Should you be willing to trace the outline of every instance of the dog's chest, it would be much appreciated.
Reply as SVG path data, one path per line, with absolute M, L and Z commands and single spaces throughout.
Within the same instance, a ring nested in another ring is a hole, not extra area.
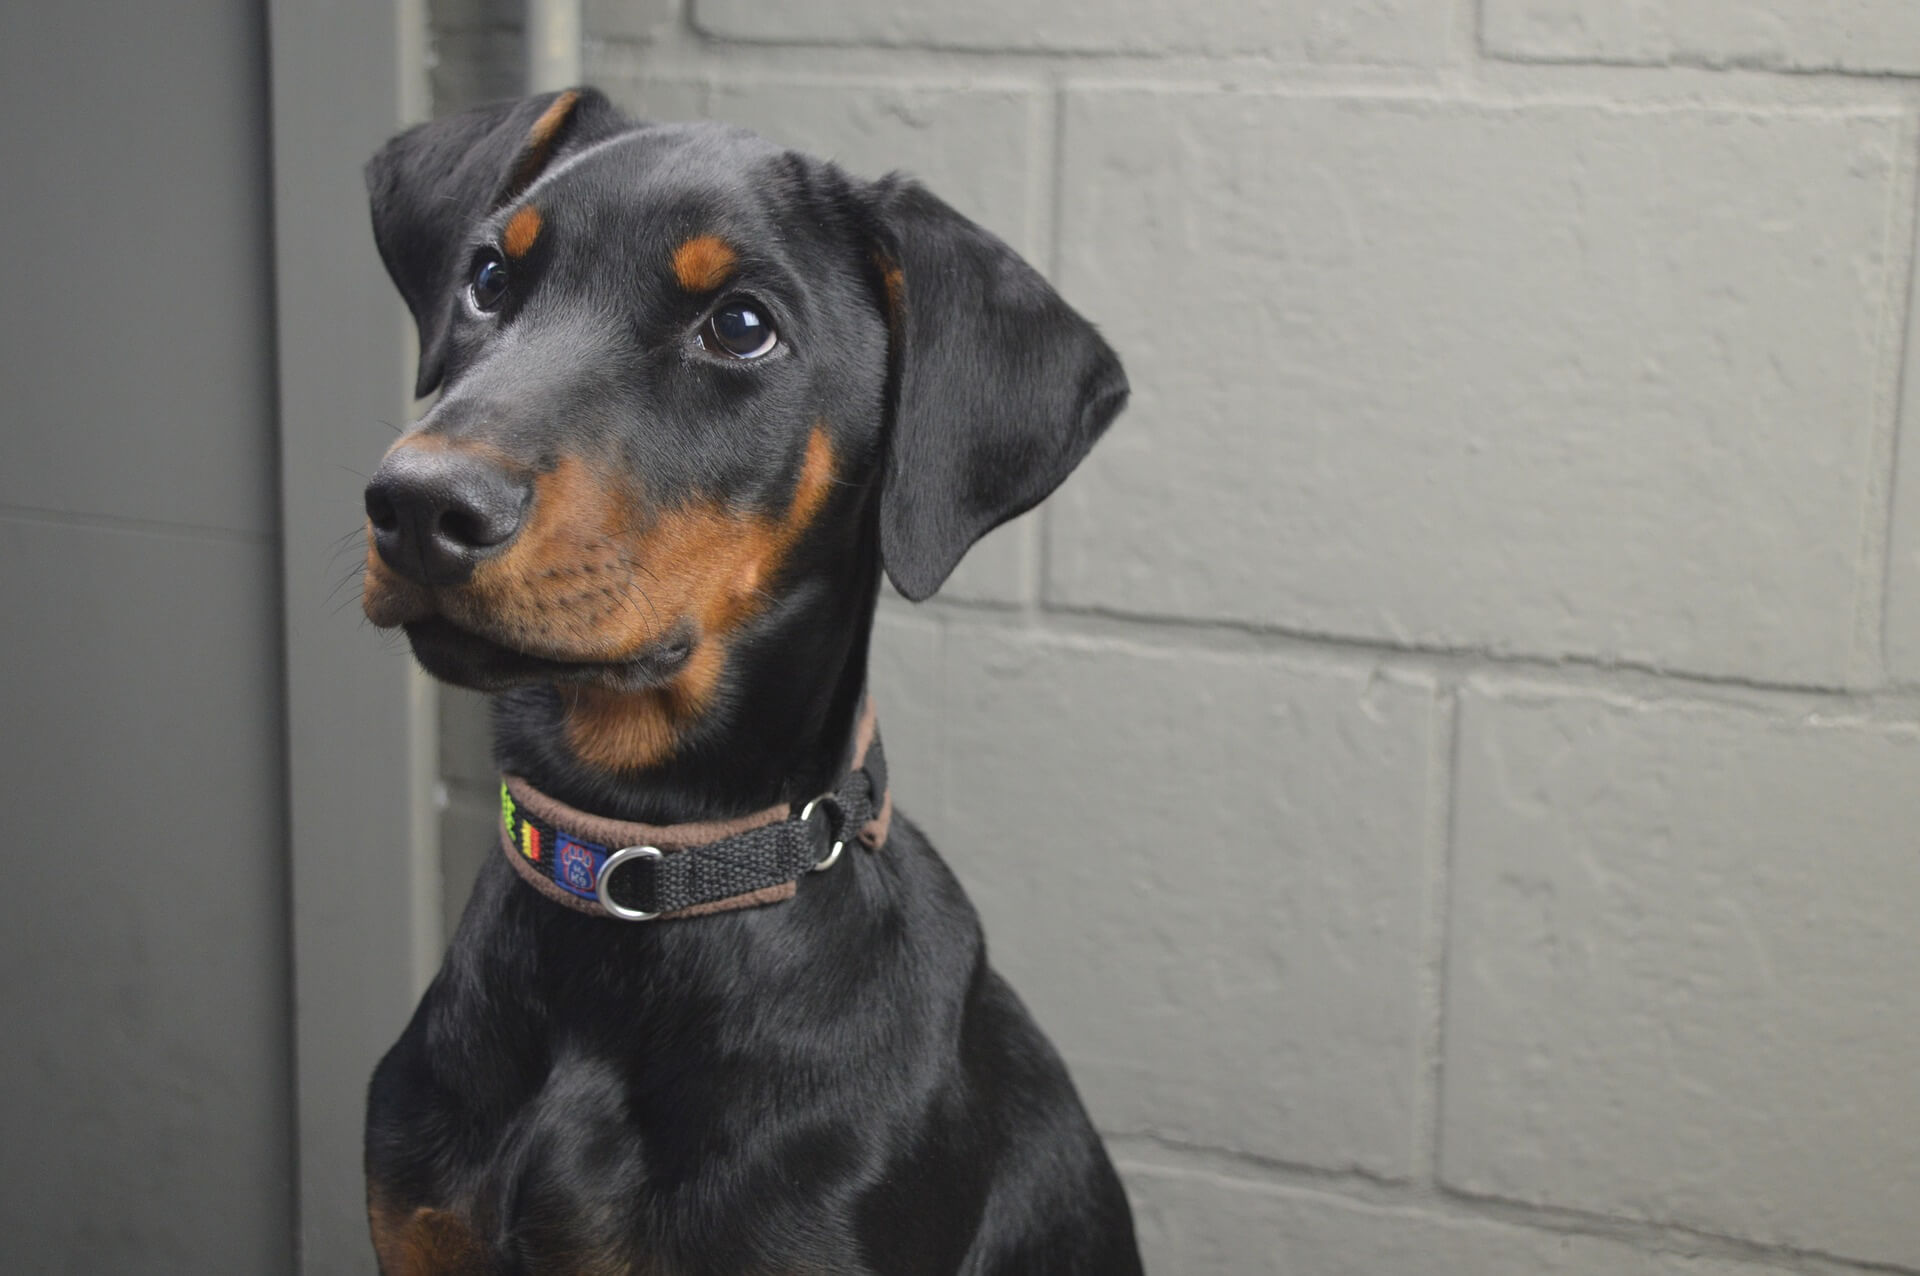
M 403 1155 L 387 1168 L 369 1164 L 372 1229 L 384 1276 L 516 1276 L 522 1272 L 568 1276 L 749 1276 L 862 1271 L 858 1245 L 805 1194 L 770 1156 L 789 1149 L 777 1141 L 749 1152 L 749 1125 L 712 1109 L 701 1085 L 682 1092 L 684 1121 L 662 1122 L 657 1114 L 632 1112 L 621 1070 L 607 1060 L 575 1057 L 557 1065 L 499 1120 L 484 1119 L 465 1103 L 477 1087 L 443 1091 L 427 1104 L 419 1094 L 382 1141 Z M 388 1183 L 431 1179 L 427 1192 L 400 1197 Z M 807 1261 L 767 1263 L 767 1255 L 803 1255 Z

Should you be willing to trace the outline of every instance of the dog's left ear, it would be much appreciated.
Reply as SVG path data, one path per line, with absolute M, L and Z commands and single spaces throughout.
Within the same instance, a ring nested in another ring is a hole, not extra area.
M 377 247 L 419 330 L 420 359 L 415 394 L 424 397 L 440 384 L 445 370 L 449 324 L 466 269 L 469 227 L 528 187 L 553 160 L 568 152 L 632 126 L 602 94 L 588 87 L 493 104 L 417 126 L 391 140 L 366 166 L 365 174 Z
M 881 553 L 887 572 L 900 593 L 917 602 L 936 591 L 969 547 L 988 531 L 1036 505 L 1062 482 L 1124 405 L 1129 388 L 1120 361 L 1101 336 L 1007 245 L 913 182 L 891 177 L 869 189 L 893 349 L 892 400 L 881 493 Z

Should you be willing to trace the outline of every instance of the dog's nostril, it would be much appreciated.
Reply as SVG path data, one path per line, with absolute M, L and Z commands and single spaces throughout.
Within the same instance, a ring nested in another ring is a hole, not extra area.
M 507 486 L 477 485 L 452 494 L 446 507 L 439 512 L 434 525 L 434 535 L 451 545 L 462 549 L 485 550 L 501 545 L 511 539 L 519 529 L 525 504 L 520 493 Z
M 398 527 L 398 515 L 391 500 L 385 492 L 371 486 L 366 492 L 364 497 L 366 514 L 376 530 L 391 531 Z
M 437 533 L 456 544 L 478 547 L 498 542 L 489 535 L 482 516 L 470 510 L 453 509 L 443 512 L 438 521 Z

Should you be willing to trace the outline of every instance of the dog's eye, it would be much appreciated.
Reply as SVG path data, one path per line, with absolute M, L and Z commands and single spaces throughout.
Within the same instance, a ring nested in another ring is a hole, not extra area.
M 770 321 L 755 303 L 743 300 L 729 301 L 715 312 L 701 332 L 702 345 L 711 352 L 720 353 L 743 360 L 757 359 L 770 353 L 778 343 L 778 336 Z
M 497 254 L 490 252 L 481 255 L 476 263 L 469 287 L 471 299 L 475 307 L 483 312 L 495 310 L 504 299 L 508 287 L 509 277 L 505 263 Z

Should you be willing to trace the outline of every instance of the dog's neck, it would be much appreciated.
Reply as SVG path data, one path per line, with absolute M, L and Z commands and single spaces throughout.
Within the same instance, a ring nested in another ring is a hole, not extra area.
M 730 819 L 786 802 L 798 805 L 832 787 L 850 754 L 865 688 L 869 640 L 878 588 L 878 559 L 869 553 L 829 574 L 811 575 L 777 599 L 750 627 L 728 640 L 725 665 L 715 691 L 699 709 L 676 723 L 665 755 L 636 768 L 611 767 L 581 755 L 572 718 L 579 701 L 567 688 L 549 685 L 518 688 L 494 696 L 494 754 L 499 765 L 560 802 L 610 818 L 658 824 Z M 635 696 L 631 712 L 656 715 L 658 708 Z M 618 699 L 597 705 L 597 712 L 620 711 Z

